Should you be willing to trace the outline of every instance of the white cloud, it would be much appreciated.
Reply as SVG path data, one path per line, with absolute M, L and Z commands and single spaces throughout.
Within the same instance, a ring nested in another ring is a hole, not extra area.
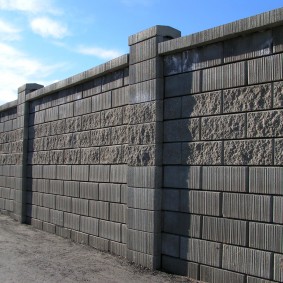
M 5 21 L 0 19 L 0 36 L 1 40 L 8 41 L 18 40 L 21 38 L 20 35 L 21 30 L 18 28 Z
M 105 49 L 97 47 L 90 47 L 80 46 L 79 48 L 78 46 L 77 52 L 84 55 L 89 55 L 97 57 L 103 59 L 109 60 L 117 57 L 121 55 L 122 55 L 122 53 L 116 50 Z
M 43 37 L 49 37 L 58 38 L 56 39 L 62 38 L 68 35 L 69 33 L 68 28 L 63 24 L 57 21 L 51 19 L 47 17 L 39 17 L 32 20 L 31 19 L 30 25 L 34 33 L 36 33 Z

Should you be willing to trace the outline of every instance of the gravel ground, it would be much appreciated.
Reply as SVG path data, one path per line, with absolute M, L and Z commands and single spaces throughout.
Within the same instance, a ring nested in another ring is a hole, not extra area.
M 90 247 L 71 242 L 72 241 L 35 229 L 28 225 L 22 225 L 8 217 L 0 214 L 0 283 L 17 282 L 23 283 L 42 282 L 107 282 L 111 283 L 118 282 L 194 282 L 185 277 L 176 276 L 157 271 L 151 271 L 131 264 L 124 259 L 105 253 L 96 250 Z

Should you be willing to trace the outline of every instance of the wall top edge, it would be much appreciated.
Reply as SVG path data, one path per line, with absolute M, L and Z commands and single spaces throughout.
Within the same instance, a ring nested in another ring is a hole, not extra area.
M 50 85 L 44 87 L 34 91 L 27 94 L 26 101 L 37 99 L 47 95 L 70 87 L 86 81 L 93 78 L 98 77 L 117 70 L 127 67 L 129 64 L 129 54 L 125 54 L 121 56 L 83 72 L 68 78 Z
M 236 37 L 243 34 L 265 29 L 266 28 L 278 26 L 283 24 L 283 7 L 278 9 L 272 10 L 267 12 L 250 17 L 239 20 L 223 25 L 209 29 L 193 34 L 163 42 L 159 44 L 158 49 L 158 53 L 161 55 L 169 54 L 175 51 L 180 51 L 220 41 L 230 38 Z
M 0 112 L 8 110 L 8 109 L 16 107 L 18 104 L 18 100 L 14 100 L 14 101 L 9 102 L 2 105 L 0 105 Z

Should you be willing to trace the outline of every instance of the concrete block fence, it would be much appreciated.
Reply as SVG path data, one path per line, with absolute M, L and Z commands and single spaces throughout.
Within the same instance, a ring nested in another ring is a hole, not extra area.
M 283 282 L 283 9 L 279 9 L 184 37 L 174 27 L 156 26 L 129 37 L 129 53 L 104 64 L 62 81 L 45 87 L 37 84 L 27 84 L 19 88 L 17 100 L 0 106 L 0 211 L 23 223 L 28 223 L 39 229 L 122 256 L 135 263 L 147 267 L 184 275 L 206 282 L 219 283 L 233 282 L 244 283 Z

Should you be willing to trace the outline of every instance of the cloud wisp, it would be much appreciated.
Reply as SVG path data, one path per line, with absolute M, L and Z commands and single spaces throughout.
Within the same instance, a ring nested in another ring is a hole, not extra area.
M 20 33 L 21 31 L 20 29 L 9 23 L 8 22 L 1 19 L 0 20 L 0 36 L 1 40 L 6 41 L 12 41 L 21 39 Z
M 106 49 L 98 47 L 91 47 L 83 46 L 79 46 L 76 51 L 81 54 L 86 55 L 95 56 L 95 57 L 103 59 L 108 60 L 121 56 L 122 54 L 120 51 L 116 50 Z

